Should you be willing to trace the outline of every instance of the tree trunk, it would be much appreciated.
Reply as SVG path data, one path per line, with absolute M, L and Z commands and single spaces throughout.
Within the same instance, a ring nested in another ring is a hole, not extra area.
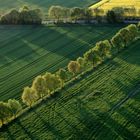
M 62 80 L 61 84 L 61 88 L 65 87 L 64 86 L 64 81 Z
M 1 126 L 3 126 L 3 122 L 4 123 L 2 119 L 1 120 Z

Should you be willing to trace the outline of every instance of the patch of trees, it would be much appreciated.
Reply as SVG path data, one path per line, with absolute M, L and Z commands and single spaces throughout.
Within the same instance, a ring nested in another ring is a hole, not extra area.
M 139 12 L 134 8 L 130 8 L 116 7 L 108 11 L 104 11 L 103 9 L 99 9 L 81 8 L 78 7 L 68 8 L 60 6 L 52 6 L 49 8 L 48 15 L 49 19 L 53 20 L 56 23 L 64 22 L 62 23 L 69 22 L 74 22 L 74 23 L 79 20 L 79 23 L 81 20 L 81 22 L 83 21 L 88 23 L 92 21 L 92 19 L 94 23 L 96 19 L 96 22 L 103 22 L 116 23 L 120 23 L 124 22 L 125 19 L 128 19 L 133 17 L 134 20 L 139 14 Z
M 91 19 L 92 15 L 92 11 L 90 9 L 86 8 L 72 7 L 74 8 L 68 8 L 60 6 L 51 6 L 49 9 L 48 13 L 48 17 L 51 19 L 55 19 L 56 22 L 60 22 L 60 21 L 64 20 L 68 22 L 68 21 L 72 21 L 72 20 L 74 21 L 82 19 L 86 19 L 88 21 Z
M 25 6 L 23 6 L 19 11 L 14 9 L 15 10 L 12 10 L 6 14 L 1 16 L 0 21 L 1 24 L 12 24 L 16 25 L 19 24 L 24 25 L 33 24 L 37 25 L 35 24 L 41 24 L 42 22 L 42 17 L 40 9 L 30 9 L 29 7 Z
M 120 7 L 116 7 L 110 10 L 106 13 L 106 18 L 109 23 L 117 23 L 124 22 L 126 20 L 135 20 L 139 19 L 140 15 L 140 14 L 139 10 L 137 10 L 134 8 L 126 8 Z
M 23 103 L 30 108 L 39 101 L 44 100 L 48 98 L 57 93 L 59 93 L 55 91 L 60 91 L 64 86 L 70 82 L 72 82 L 82 74 L 86 73 L 87 71 L 92 70 L 100 64 L 102 63 L 116 54 L 126 48 L 132 43 L 136 40 L 139 35 L 138 29 L 139 25 L 137 26 L 133 24 L 130 25 L 120 30 L 109 40 L 105 40 L 97 42 L 95 46 L 94 46 L 89 50 L 83 54 L 83 56 L 78 58 L 74 61 L 70 61 L 67 66 L 66 68 L 62 68 L 57 71 L 53 74 L 48 72 L 43 75 L 40 75 L 35 78 L 31 86 L 32 87 L 25 87 L 21 98 Z M 8 121 L 9 120 L 16 117 L 19 112 L 22 108 L 21 104 L 18 101 L 14 100 L 10 100 L 6 103 L 4 102 L 0 102 L 0 117 L 1 123 L 2 125 Z
M 16 118 L 17 114 L 22 110 L 22 107 L 20 103 L 18 103 L 20 102 L 14 99 L 9 99 L 8 102 L 0 102 L 0 117 L 1 125 L 5 124 L 3 123 L 10 120 Z

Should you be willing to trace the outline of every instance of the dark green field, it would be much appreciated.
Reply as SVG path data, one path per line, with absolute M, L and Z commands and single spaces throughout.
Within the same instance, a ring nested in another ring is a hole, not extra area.
M 26 113 L 8 126 L 4 127 L 0 130 L 0 137 L 7 140 L 24 139 L 41 140 L 48 139 L 72 139 L 81 139 L 86 140 L 84 139 L 109 140 L 136 140 L 140 139 L 140 82 L 139 84 L 140 78 L 140 40 L 135 43 L 133 43 L 129 49 L 125 50 L 112 60 L 110 60 L 104 64 L 94 71 L 89 73 L 73 83 L 67 87 L 60 93 L 58 93 L 56 97 L 49 100 L 45 101 L 37 107 Z
M 7 0 L 3 1 L 5 0 L 0 0 L 0 12 L 3 12 L 13 8 L 19 8 L 24 5 L 27 5 L 35 8 L 39 8 L 46 12 L 47 12 L 49 7 L 53 5 L 58 5 L 70 7 L 77 7 L 75 6 L 82 7 L 86 7 L 93 3 L 99 1 L 97 0 L 69 0 L 71 1 L 63 0 Z
M 69 61 L 76 58 L 80 56 L 97 42 L 103 39 L 108 38 L 114 34 L 122 26 L 112 26 L 110 29 L 110 26 L 82 26 L 77 26 L 55 27 L 41 27 L 23 26 L 25 27 L 19 26 L 0 26 L 0 33 L 1 31 L 0 40 L 0 100 L 6 100 L 10 98 L 14 98 L 19 99 L 21 95 L 22 91 L 24 87 L 30 85 L 35 77 L 47 71 L 53 72 L 57 70 L 62 67 L 65 67 Z

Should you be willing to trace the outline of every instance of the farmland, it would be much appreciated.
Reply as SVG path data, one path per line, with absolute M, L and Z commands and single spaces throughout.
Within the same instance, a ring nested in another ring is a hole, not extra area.
M 62 92 L 57 94 L 56 98 L 49 99 L 38 106 L 27 112 L 22 116 L 13 122 L 3 128 L 0 132 L 0 138 L 7 139 L 67 139 L 88 139 L 107 140 L 118 139 L 122 140 L 125 139 L 136 140 L 140 139 L 140 131 L 139 127 L 140 115 L 139 117 L 140 111 L 140 69 L 140 50 L 139 46 L 140 44 L 140 40 L 131 45 L 129 49 L 125 50 L 112 60 L 110 60 L 101 66 L 97 69 L 85 75 L 75 82 L 62 90 Z
M 126 8 L 135 8 L 136 10 L 140 10 L 140 1 L 138 0 L 103 0 L 99 2 L 95 4 L 94 4 L 89 8 L 93 9 L 97 9 L 95 8 L 102 9 L 105 11 L 105 12 L 112 9 L 113 8 L 117 7 Z
M 114 34 L 122 26 L 112 26 L 112 28 L 109 26 L 84 26 L 48 27 L 37 27 L 35 28 L 31 26 L 21 27 L 23 26 L 18 26 L 13 27 L 7 26 L 0 26 L 1 33 L 0 42 L 1 46 L 0 47 L 0 59 L 1 57 L 0 66 L 0 92 L 1 100 L 6 100 L 10 98 L 14 98 L 19 99 L 24 87 L 30 85 L 34 78 L 40 74 L 47 72 L 45 71 L 53 72 L 57 70 L 62 67 L 65 67 L 67 63 L 71 60 L 76 58 L 81 55 L 98 41 L 103 39 L 108 38 Z
M 52 0 L 54 1 L 46 0 L 4 0 L 6 1 L 0 0 L 0 12 L 3 12 L 16 7 L 17 8 L 19 8 L 24 5 L 28 5 L 32 7 L 39 8 L 46 12 L 50 6 L 54 5 L 58 5 L 70 7 L 76 6 L 83 7 L 87 6 L 97 1 L 97 0 L 72 0 L 68 2 L 65 1 L 67 0 Z

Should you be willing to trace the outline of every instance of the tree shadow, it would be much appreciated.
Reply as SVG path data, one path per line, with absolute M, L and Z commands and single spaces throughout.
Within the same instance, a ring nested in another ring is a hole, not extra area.
M 18 124 L 28 137 L 29 138 L 32 140 L 37 140 L 37 137 L 35 136 L 36 135 L 28 131 L 28 129 L 24 127 L 21 123 L 19 119 L 17 119 L 16 122 Z
M 12 133 L 9 131 L 9 128 L 7 128 L 7 132 L 8 136 L 10 139 L 11 140 L 15 140 Z
M 127 47 L 127 50 L 124 51 L 123 54 L 124 55 L 119 55 L 118 58 L 119 58 L 126 62 L 131 64 L 140 66 L 140 49 L 139 48 L 140 44 L 140 40 L 136 40 L 138 41 L 133 42 L 133 44 L 130 44 L 128 49 Z
M 85 128 L 89 128 L 89 130 L 85 130 L 82 132 L 88 134 L 89 137 L 86 139 L 92 139 L 93 137 L 98 140 L 101 140 L 105 138 L 106 137 L 107 139 L 111 139 L 115 138 L 120 137 L 124 139 L 131 140 L 133 139 L 138 140 L 138 137 L 136 136 L 131 132 L 127 129 L 126 129 L 125 125 L 123 126 L 116 121 L 112 118 L 112 112 L 111 114 L 108 112 L 101 112 L 97 110 L 90 111 L 86 105 L 87 104 L 84 104 L 79 100 L 79 104 L 83 104 L 83 105 L 80 105 L 80 110 L 79 108 L 81 123 L 82 123 L 87 127 Z M 107 135 L 108 134 L 110 135 Z
M 49 131 L 54 135 L 56 139 L 62 139 L 63 137 L 62 133 L 56 129 L 53 125 L 54 124 L 51 124 L 47 121 L 38 113 L 34 110 L 33 112 L 35 113 L 42 123 L 44 127 L 45 128 Z
M 140 119 L 138 114 L 140 113 L 138 110 L 135 110 L 135 113 L 134 113 L 130 111 L 126 108 L 124 107 L 120 107 L 122 108 L 119 108 L 116 112 L 123 116 L 127 121 L 131 122 L 131 124 L 135 126 L 137 129 L 138 131 L 140 123 Z

